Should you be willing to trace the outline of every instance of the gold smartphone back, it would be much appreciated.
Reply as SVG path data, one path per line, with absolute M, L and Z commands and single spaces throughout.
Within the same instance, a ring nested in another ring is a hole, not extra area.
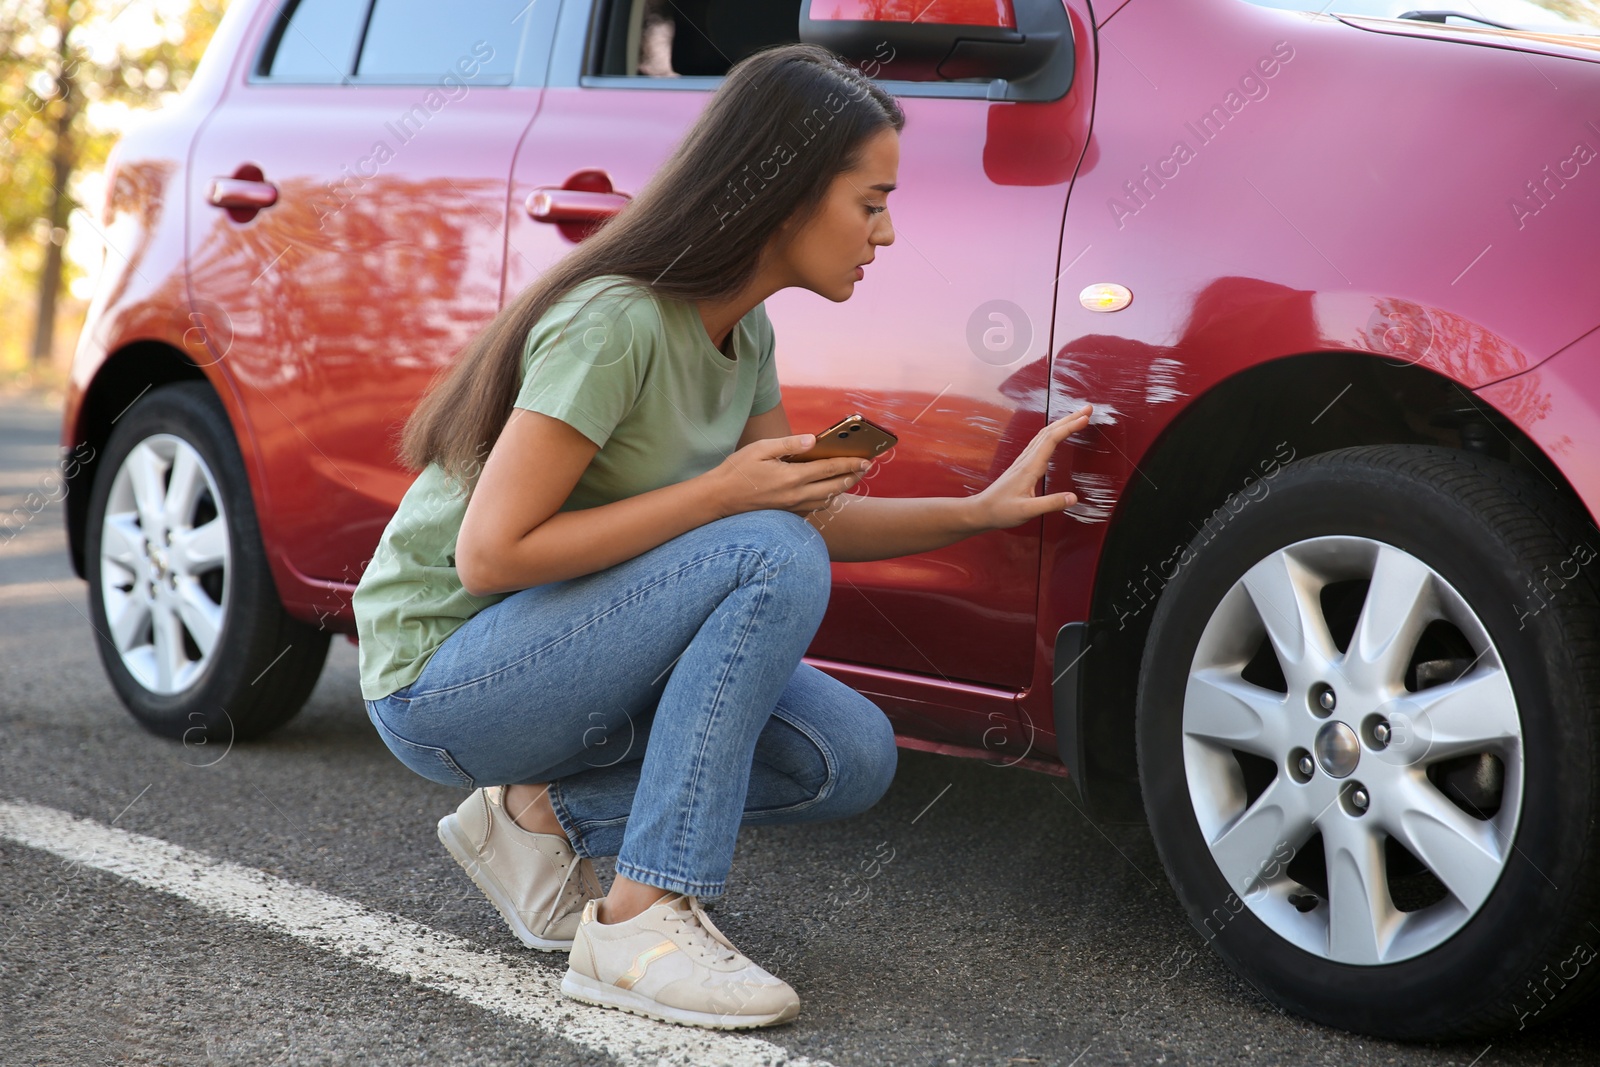
M 785 457 L 787 461 L 800 462 L 842 457 L 876 458 L 895 445 L 898 439 L 895 435 L 868 420 L 859 413 L 852 413 L 815 437 L 816 441 L 812 448 L 804 452 Z

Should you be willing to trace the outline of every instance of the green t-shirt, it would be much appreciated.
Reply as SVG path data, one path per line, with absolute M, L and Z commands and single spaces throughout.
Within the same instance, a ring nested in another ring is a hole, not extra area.
M 774 334 L 763 304 L 755 307 L 735 325 L 730 338 L 734 359 L 713 346 L 694 303 L 651 293 L 645 286 L 622 276 L 605 275 L 578 284 L 550 307 L 530 332 L 523 354 L 523 376 L 514 406 L 562 419 L 600 447 L 559 511 L 591 508 L 688 479 L 716 467 L 735 448 L 749 417 L 775 407 L 781 398 L 774 360 Z M 431 463 L 417 475 L 387 527 L 352 596 L 359 643 L 360 683 L 363 699 L 376 700 L 414 681 L 443 640 L 475 613 L 513 593 L 473 597 L 464 590 L 455 568 L 455 545 L 467 502 L 461 486 L 448 480 L 439 464 Z

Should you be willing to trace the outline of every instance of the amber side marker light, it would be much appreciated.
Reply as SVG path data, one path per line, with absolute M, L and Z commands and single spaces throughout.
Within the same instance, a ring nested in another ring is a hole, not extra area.
M 1083 289 L 1079 295 L 1080 304 L 1088 310 L 1098 312 L 1112 312 L 1120 310 L 1128 306 L 1133 298 L 1131 292 L 1127 287 L 1114 283 L 1095 283 Z

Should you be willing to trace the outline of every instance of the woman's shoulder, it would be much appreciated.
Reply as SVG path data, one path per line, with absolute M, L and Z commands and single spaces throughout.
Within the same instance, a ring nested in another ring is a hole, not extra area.
M 606 274 L 593 276 L 570 286 L 552 303 L 552 309 L 561 307 L 564 313 L 569 313 L 572 305 L 602 305 L 610 307 L 619 307 L 640 303 L 655 304 L 658 298 L 654 291 L 644 283 L 625 275 Z
M 753 306 L 740 320 L 742 325 L 749 330 L 754 343 L 764 356 L 769 354 L 775 345 L 775 330 L 767 311 L 765 300 Z
M 627 318 L 637 326 L 659 329 L 663 323 L 662 308 L 665 301 L 645 283 L 624 275 L 609 274 L 594 276 L 571 285 L 551 302 L 541 317 L 540 326 L 563 326 L 576 318 L 587 321 L 599 317 L 605 319 Z

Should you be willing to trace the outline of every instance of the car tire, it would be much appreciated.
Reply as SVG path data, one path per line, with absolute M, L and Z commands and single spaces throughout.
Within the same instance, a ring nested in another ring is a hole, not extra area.
M 229 420 L 207 382 L 185 382 L 154 389 L 120 417 L 107 443 L 90 492 L 85 545 L 91 617 L 102 662 L 115 691 L 134 717 L 151 732 L 188 743 L 224 746 L 262 736 L 291 719 L 308 699 L 325 663 L 331 633 L 293 618 L 281 606 L 262 544 L 247 476 Z
M 1160 596 L 1141 665 L 1136 711 L 1138 765 L 1147 816 L 1160 857 L 1191 922 L 1237 974 L 1281 1008 L 1326 1024 L 1378 1037 L 1425 1040 L 1468 1037 L 1547 1022 L 1583 998 L 1600 977 L 1600 930 L 1591 924 L 1600 892 L 1600 619 L 1594 527 L 1541 478 L 1484 456 L 1431 446 L 1364 446 L 1321 454 L 1281 467 L 1228 500 L 1190 543 Z

